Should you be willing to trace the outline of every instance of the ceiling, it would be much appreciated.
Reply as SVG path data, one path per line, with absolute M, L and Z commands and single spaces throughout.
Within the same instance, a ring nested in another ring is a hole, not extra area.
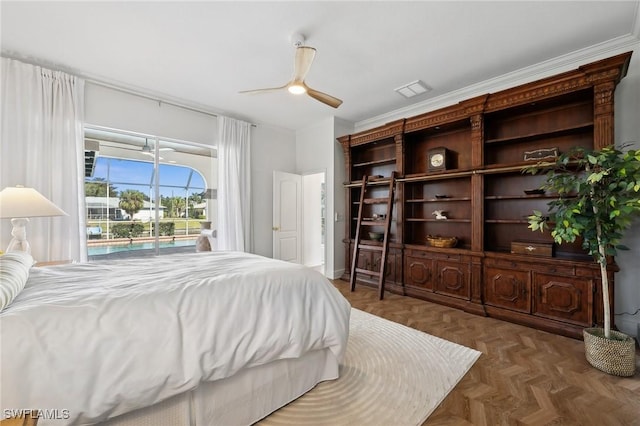
M 639 36 L 639 1 L 507 1 L 487 2 L 385 1 L 349 2 L 327 1 L 285 1 L 111 2 L 16 2 L 0 1 L 2 55 L 45 65 L 91 79 L 260 124 L 267 124 L 294 130 L 304 128 L 332 115 L 355 123 L 417 103 L 563 55 L 630 35 Z M 306 36 L 306 44 L 317 48 L 317 55 L 305 82 L 313 88 L 344 100 L 337 110 L 305 96 L 296 96 L 283 91 L 256 95 L 238 94 L 243 90 L 285 85 L 292 76 L 294 49 L 289 38 L 298 31 Z M 406 100 L 393 89 L 420 79 L 433 90 Z

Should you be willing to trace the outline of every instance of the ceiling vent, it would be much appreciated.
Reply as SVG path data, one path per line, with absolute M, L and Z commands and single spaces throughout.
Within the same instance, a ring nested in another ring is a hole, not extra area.
M 431 90 L 425 83 L 419 80 L 417 80 L 397 88 L 394 90 L 406 98 L 411 98 L 417 95 L 425 93 Z

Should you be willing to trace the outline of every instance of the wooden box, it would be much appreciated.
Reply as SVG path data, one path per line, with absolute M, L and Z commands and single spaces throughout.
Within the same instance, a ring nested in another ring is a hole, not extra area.
M 511 241 L 511 253 L 532 256 L 549 257 L 553 257 L 553 243 L 540 242 L 520 241 Z

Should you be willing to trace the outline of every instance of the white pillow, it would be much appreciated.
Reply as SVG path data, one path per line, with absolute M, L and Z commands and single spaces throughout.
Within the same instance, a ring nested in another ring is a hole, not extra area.
M 20 292 L 24 287 L 29 275 L 29 271 L 34 262 L 32 256 L 25 252 L 10 252 L 0 256 L 0 312 L 13 301 L 13 300 Z

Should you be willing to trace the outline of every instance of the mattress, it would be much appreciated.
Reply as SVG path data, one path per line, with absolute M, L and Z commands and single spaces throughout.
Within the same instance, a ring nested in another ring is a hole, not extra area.
M 1 409 L 33 407 L 45 410 L 65 410 L 69 418 L 50 420 L 42 417 L 38 425 L 89 424 L 106 420 L 199 389 L 202 384 L 229 378 L 244 370 L 282 360 L 298 359 L 308 353 L 327 349 L 339 363 L 346 351 L 350 305 L 328 280 L 320 274 L 303 266 L 244 253 L 230 252 L 203 252 L 190 254 L 177 254 L 146 259 L 128 259 L 32 269 L 26 287 L 0 315 Z

